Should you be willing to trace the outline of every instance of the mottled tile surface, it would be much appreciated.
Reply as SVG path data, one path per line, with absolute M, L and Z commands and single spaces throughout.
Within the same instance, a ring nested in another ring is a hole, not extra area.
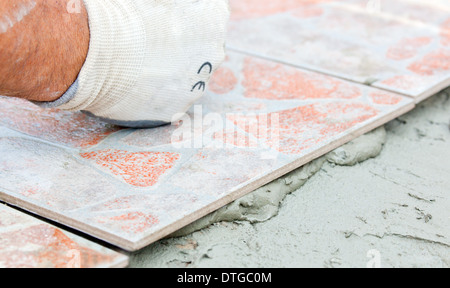
M 0 199 L 75 228 L 128 250 L 137 250 L 170 234 L 180 228 L 341 145 L 357 136 L 383 124 L 413 108 L 414 104 L 411 99 L 380 90 L 237 53 L 229 53 L 227 60 L 215 74 L 207 94 L 182 120 L 171 126 L 143 130 L 121 129 L 100 123 L 81 114 L 42 109 L 15 99 L 0 98 L 0 175 Z M 317 13 L 312 5 L 310 13 Z
M 232 49 L 264 57 L 317 71 L 411 96 L 420 101 L 450 85 L 450 6 L 448 1 L 380 0 L 290 0 L 282 1 L 260 0 L 231 0 L 232 16 L 230 27 L 228 45 Z
M 128 257 L 86 240 L 85 239 L 48 224 L 2 204 L 0 204 L 0 268 L 95 268 L 124 267 L 128 265 Z
M 70 147 L 87 147 L 95 145 L 114 132 L 118 131 L 120 128 L 97 121 L 80 112 L 78 113 L 65 112 L 54 109 L 44 109 L 24 100 L 11 98 L 6 101 L 0 101 L 0 125 L 9 127 L 25 134 L 37 137 L 44 140 Z

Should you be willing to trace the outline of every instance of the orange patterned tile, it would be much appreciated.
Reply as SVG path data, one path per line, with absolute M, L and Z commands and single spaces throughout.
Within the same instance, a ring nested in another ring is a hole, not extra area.
M 89 268 L 112 267 L 122 267 L 126 266 L 128 261 L 127 257 L 107 249 L 67 232 L 0 204 L 0 268 Z
M 411 87 L 418 87 L 418 89 L 412 91 L 419 93 L 425 89 L 429 85 L 428 79 L 422 77 L 417 75 L 398 75 L 400 76 L 395 76 L 382 81 L 377 86 L 391 90 L 404 91 L 411 91 Z
M 211 80 L 209 84 L 209 90 L 217 94 L 225 94 L 233 90 L 237 84 L 237 79 L 235 75 L 233 74 L 232 70 L 226 67 L 221 67 L 216 71 Z
M 443 45 L 446 46 L 450 46 L 450 18 L 444 22 L 441 26 L 441 34 L 442 40 L 441 40 Z
M 288 110 L 276 112 L 280 117 L 280 125 L 277 132 L 280 136 L 279 139 L 270 139 L 265 143 L 278 151 L 287 154 L 301 154 L 313 147 L 318 145 L 327 139 L 334 137 L 339 134 L 378 115 L 380 111 L 370 105 L 359 103 L 333 103 L 329 104 L 314 104 L 303 106 Z M 249 133 L 248 126 L 241 126 L 238 124 L 247 122 L 241 116 L 229 119 L 245 131 Z M 264 129 L 268 129 L 263 135 L 268 135 L 273 134 L 272 128 L 258 127 L 258 131 Z M 258 121 L 258 123 L 264 123 L 264 121 Z M 258 137 L 258 135 L 253 136 Z
M 0 128 L 0 199 L 13 202 L 21 207 L 70 226 L 130 251 L 140 249 L 164 237 L 191 222 L 266 183 L 329 151 L 362 133 L 383 124 L 414 107 L 413 100 L 395 94 L 266 60 L 231 52 L 222 67 L 215 76 L 210 90 L 178 123 L 153 129 L 125 130 L 115 133 L 92 147 L 73 149 L 59 145 L 62 141 L 38 135 L 33 137 L 4 128 Z M 43 125 L 41 135 L 51 135 L 55 126 Z M 72 114 L 58 114 L 62 122 L 72 120 Z M 34 117 L 46 118 L 51 112 L 35 112 Z M 81 142 L 63 141 L 76 147 Z M 24 109 L 10 104 L 10 110 Z M 8 127 L 19 125 L 11 119 Z M 69 137 L 56 133 L 56 137 Z M 0 109 L 5 115 L 11 112 Z M 85 122 L 82 127 L 91 128 Z
M 402 40 L 398 43 L 390 48 L 387 53 L 387 58 L 395 60 L 404 60 L 413 58 L 417 56 L 420 51 L 420 49 L 432 43 L 432 39 L 428 37 L 423 37 L 419 38 L 413 38 L 409 39 L 407 38 Z
M 313 99 L 331 99 L 335 98 L 346 99 L 353 99 L 362 96 L 360 88 L 345 82 L 318 74 L 314 74 L 285 66 L 280 64 L 257 60 L 255 58 L 247 57 L 244 62 L 244 66 L 243 73 L 245 77 L 242 84 L 245 88 L 245 96 L 249 98 L 265 99 L 270 100 L 292 100 L 296 99 L 300 100 Z
M 144 232 L 153 226 L 159 223 L 159 219 L 153 216 L 154 215 L 150 215 L 140 212 L 130 212 L 118 216 L 108 217 L 102 218 L 97 221 L 100 223 L 105 223 L 108 225 L 119 225 L 120 229 L 127 233 L 140 233 Z
M 252 0 L 231 1 L 232 15 L 229 30 L 228 47 L 235 50 L 312 70 L 408 95 L 420 101 L 433 94 L 439 88 L 443 88 L 450 83 L 450 75 L 447 63 L 450 49 L 449 33 L 448 6 L 444 9 L 442 4 L 425 1 L 416 1 L 394 0 L 390 2 L 359 0 L 301 1 L 269 1 L 257 4 Z M 286 86 L 294 87 L 289 81 L 305 87 L 314 86 L 313 81 L 303 84 L 298 81 L 290 80 L 289 77 L 296 78 L 294 74 L 282 79 L 273 79 L 274 83 L 269 82 L 257 83 L 271 91 L 279 89 L 286 92 Z M 386 82 L 400 77 L 409 78 L 420 76 L 421 82 L 413 82 L 407 87 L 400 89 L 395 86 L 386 87 Z M 260 71 L 255 68 L 249 72 L 264 78 L 264 71 Z M 277 97 L 284 97 L 280 93 L 276 92 Z M 262 95 L 259 91 L 255 94 Z
M 214 134 L 214 140 L 220 141 L 225 144 L 223 145 L 226 146 L 231 146 L 245 148 L 257 148 L 258 146 L 258 142 L 256 138 L 254 136 L 246 134 L 242 132 L 233 129 L 231 130 L 223 130 Z
M 407 67 L 408 69 L 414 72 L 419 75 L 426 76 L 430 76 L 434 75 L 438 73 L 446 73 L 450 75 L 450 50 L 446 50 L 442 49 L 442 50 L 435 51 L 427 55 L 418 61 L 413 63 Z
M 132 146 L 145 147 L 153 147 L 164 146 L 169 145 L 174 142 L 180 142 L 189 140 L 191 139 L 177 138 L 173 137 L 174 132 L 179 128 L 179 124 L 178 124 L 164 126 L 157 129 L 141 129 L 137 130 L 133 133 L 125 137 L 121 140 L 125 143 Z
M 109 170 L 115 175 L 120 177 L 127 183 L 134 186 L 143 187 L 150 187 L 158 183 L 160 177 L 163 175 L 175 165 L 176 161 L 180 159 L 180 154 L 176 153 L 160 152 L 144 152 L 132 153 L 125 151 L 109 149 L 109 150 L 98 151 L 79 154 L 84 158 L 94 161 L 96 164 Z
M 59 213 L 64 212 L 68 213 L 82 208 L 109 197 L 113 197 L 119 194 L 119 190 L 116 184 L 110 179 L 105 178 L 103 174 L 77 159 L 77 155 L 72 152 L 59 147 L 19 137 L 10 137 L 8 138 L 0 138 L 0 194 L 5 191 L 14 191 L 17 197 L 32 202 L 37 202 L 48 209 Z
M 383 105 L 396 105 L 400 103 L 403 100 L 401 96 L 390 93 L 380 91 L 378 92 L 373 92 L 369 94 L 374 104 Z
M 55 109 L 43 109 L 27 101 L 12 98 L 0 97 L 0 123 L 1 125 L 44 140 L 70 146 L 76 148 L 84 148 L 96 145 L 111 134 L 120 130 L 120 128 L 102 122 L 87 116 L 81 112 L 75 113 L 62 111 Z
M 320 15 L 323 11 L 319 8 L 314 6 L 315 3 L 325 2 L 330 0 L 288 0 L 282 1 L 260 0 L 249 0 L 245 1 L 235 0 L 231 0 L 230 3 L 232 8 L 232 12 L 231 16 L 233 20 L 238 20 L 255 18 L 268 16 L 289 11 L 293 9 L 298 9 L 295 14 L 299 17 L 311 17 Z
M 258 150 L 238 149 L 234 148 L 230 149 L 215 149 L 203 149 L 191 158 L 191 160 L 180 168 L 171 181 L 176 186 L 187 190 L 201 197 L 214 197 L 211 199 L 219 199 L 228 195 L 237 187 L 271 170 L 276 160 L 272 159 L 262 159 Z

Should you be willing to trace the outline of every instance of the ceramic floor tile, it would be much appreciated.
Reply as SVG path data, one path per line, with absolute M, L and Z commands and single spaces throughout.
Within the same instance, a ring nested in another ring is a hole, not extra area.
M 231 0 L 232 15 L 229 30 L 228 47 L 232 49 L 305 68 L 414 97 L 417 103 L 450 85 L 450 6 L 447 1 L 384 0 L 289 0 L 285 1 L 255 0 Z
M 37 122 L 50 121 L 51 125 L 41 125 L 38 133 L 34 133 L 33 121 L 15 120 L 11 111 L 23 111 L 22 103 L 0 98 L 0 122 L 6 125 L 0 129 L 0 199 L 54 220 L 128 250 L 137 250 L 162 238 L 209 213 L 361 135 L 405 113 L 415 106 L 412 99 L 385 91 L 237 53 L 230 52 L 224 64 L 214 75 L 207 95 L 190 110 L 181 121 L 165 127 L 137 130 L 108 128 L 107 132 L 102 128 L 91 133 L 81 133 L 74 146 L 70 132 L 54 140 L 54 133 L 67 127 L 67 122 L 77 116 L 64 112 L 34 111 L 33 116 Z M 92 145 L 79 145 L 79 139 L 92 139 L 98 132 L 102 136 Z M 83 128 L 89 130 L 91 120 L 95 129 L 103 126 L 91 119 L 84 119 Z M 107 138 L 102 137 L 112 131 Z
M 113 133 L 121 129 L 114 126 L 97 121 L 89 117 L 82 113 L 63 112 L 55 109 L 43 109 L 29 102 L 20 99 L 8 98 L 0 96 L 0 125 L 6 127 L 19 131 L 25 134 L 39 138 L 54 143 L 76 148 L 94 146 Z
M 128 257 L 89 241 L 32 217 L 2 204 L 0 204 L 0 268 L 113 268 L 118 268 L 128 266 Z

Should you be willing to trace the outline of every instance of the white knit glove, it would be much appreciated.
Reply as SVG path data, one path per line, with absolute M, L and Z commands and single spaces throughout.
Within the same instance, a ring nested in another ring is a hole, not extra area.
M 177 114 L 186 112 L 196 100 L 202 97 L 212 74 L 224 60 L 226 29 L 229 13 L 228 0 L 84 0 L 88 13 L 91 38 L 88 56 L 76 83 L 76 87 L 72 87 L 74 94 L 68 101 L 60 100 L 56 101 L 59 109 L 87 112 L 112 123 L 132 127 L 152 127 L 178 120 L 172 117 Z

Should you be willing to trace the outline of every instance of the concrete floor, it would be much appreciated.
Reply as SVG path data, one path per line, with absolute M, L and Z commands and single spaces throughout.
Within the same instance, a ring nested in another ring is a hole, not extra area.
M 353 166 L 341 166 L 325 161 L 323 165 L 301 188 L 283 197 L 275 214 L 267 220 L 251 221 L 244 217 L 218 222 L 198 231 L 181 237 L 165 239 L 131 255 L 130 267 L 450 267 L 450 261 L 450 88 L 419 105 L 416 109 L 385 126 L 386 134 L 384 147 L 378 156 Z

